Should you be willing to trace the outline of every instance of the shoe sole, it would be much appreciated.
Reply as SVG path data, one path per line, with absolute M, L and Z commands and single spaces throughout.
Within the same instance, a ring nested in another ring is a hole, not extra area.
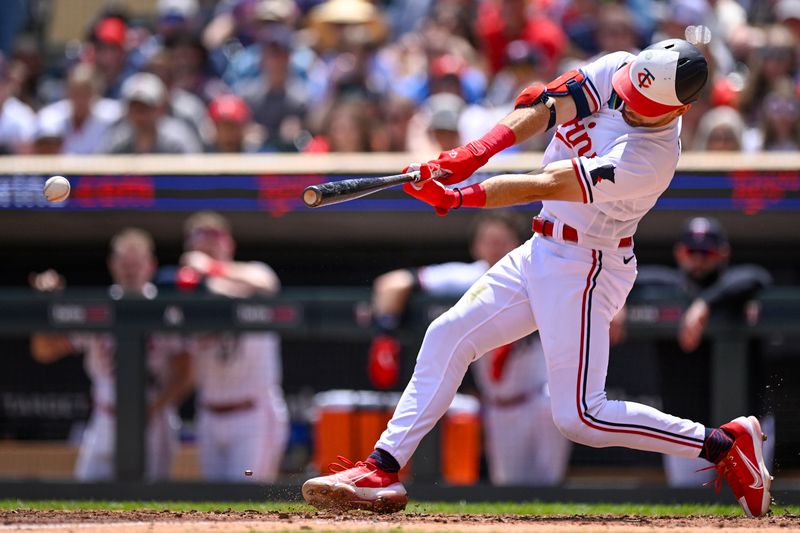
M 764 437 L 760 424 L 756 417 L 752 416 L 745 417 L 740 417 L 745 420 L 740 423 L 748 432 L 752 441 L 754 451 L 756 455 L 757 463 L 762 478 L 762 482 L 764 487 L 761 506 L 761 512 L 757 515 L 753 515 L 750 511 L 746 503 L 739 500 L 747 516 L 763 516 L 768 512 L 771 501 L 771 496 L 770 491 L 772 479 L 773 479 L 765 465 L 762 452 Z
M 318 509 L 340 512 L 351 510 L 364 510 L 382 514 L 389 514 L 404 510 L 408 501 L 407 494 L 392 493 L 382 494 L 373 499 L 360 498 L 349 485 L 338 483 L 331 484 L 309 480 L 302 486 L 302 494 L 307 503 Z

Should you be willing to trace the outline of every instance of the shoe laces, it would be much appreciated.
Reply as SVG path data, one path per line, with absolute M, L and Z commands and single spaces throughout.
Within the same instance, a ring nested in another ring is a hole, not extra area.
M 332 462 L 328 465 L 328 469 L 331 474 L 339 473 L 350 469 L 362 467 L 366 467 L 371 473 L 377 470 L 379 468 L 374 464 L 369 462 L 361 461 L 354 462 L 348 458 L 340 455 L 336 455 L 339 462 Z
M 720 492 L 723 482 L 723 478 L 727 481 L 735 495 L 738 497 L 742 492 L 742 485 L 734 469 L 729 468 L 727 462 L 727 453 L 725 457 L 716 464 L 703 468 L 697 470 L 697 472 L 708 470 L 713 468 L 717 470 L 718 474 L 715 478 L 704 483 L 703 486 L 707 486 L 713 483 L 713 486 L 716 493 Z

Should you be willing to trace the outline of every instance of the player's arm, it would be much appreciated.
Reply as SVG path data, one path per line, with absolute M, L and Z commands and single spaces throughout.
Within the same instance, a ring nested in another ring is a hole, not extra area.
M 414 273 L 406 269 L 398 269 L 378 276 L 373 283 L 372 300 L 372 311 L 375 322 L 384 329 L 392 329 L 397 323 L 404 310 L 415 285 Z
M 149 411 L 151 415 L 171 405 L 176 405 L 182 401 L 190 392 L 194 384 L 194 379 L 191 361 L 191 355 L 187 352 L 182 352 L 173 356 L 170 360 L 169 376 L 164 388 L 161 392 L 149 406 Z
M 445 215 L 449 210 L 464 207 L 491 208 L 528 204 L 535 201 L 556 200 L 579 202 L 585 202 L 584 190 L 580 184 L 580 179 L 571 161 L 557 161 L 546 166 L 543 170 L 530 174 L 506 174 L 495 176 L 477 184 L 462 189 L 456 188 L 448 189 L 437 180 L 428 180 L 418 187 L 411 184 L 404 185 L 404 189 L 408 194 L 433 206 L 439 215 Z
M 76 349 L 69 337 L 62 334 L 35 333 L 31 335 L 30 344 L 30 348 L 33 359 L 40 363 L 47 364 L 52 363 L 68 355 L 75 353 Z
M 245 262 L 217 260 L 200 251 L 191 251 L 183 254 L 180 261 L 183 266 L 188 266 L 207 278 L 206 284 L 210 291 L 215 293 L 233 297 L 247 297 L 257 295 L 272 296 L 278 293 L 280 289 L 280 282 L 274 271 L 265 264 L 257 262 Z
M 423 179 L 435 176 L 437 180 L 447 185 L 455 184 L 465 180 L 497 153 L 534 135 L 542 133 L 557 125 L 578 117 L 585 118 L 598 110 L 598 98 L 589 88 L 590 82 L 581 71 L 574 70 L 564 74 L 548 84 L 535 83 L 520 93 L 515 102 L 515 109 L 500 121 L 482 137 L 459 147 L 441 153 L 438 158 L 421 165 L 420 169 Z

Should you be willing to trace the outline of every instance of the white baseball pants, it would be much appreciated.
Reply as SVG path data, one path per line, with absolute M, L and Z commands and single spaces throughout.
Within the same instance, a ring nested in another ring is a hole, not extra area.
M 493 485 L 534 485 L 549 486 L 559 484 L 563 479 L 568 466 L 571 447 L 571 442 L 565 438 L 554 425 L 549 396 L 545 394 L 532 394 L 525 402 L 512 406 L 483 406 L 483 421 L 489 477 Z
M 609 355 L 609 325 L 612 318 L 623 305 L 636 277 L 635 261 L 624 263 L 623 258 L 631 249 L 598 250 L 561 242 L 537 235 L 502 259 L 471 287 L 458 303 L 430 325 L 423 341 L 412 378 L 403 394 L 392 419 L 376 445 L 394 456 L 401 465 L 406 464 L 422 439 L 446 411 L 471 362 L 491 350 L 539 330 L 547 362 L 552 411 L 555 425 L 570 440 L 593 447 L 619 446 L 688 457 L 697 457 L 704 441 L 705 428 L 701 424 L 662 413 L 654 408 L 632 402 L 608 400 L 604 389 Z
M 114 479 L 115 435 L 115 416 L 105 410 L 95 409 L 92 413 L 83 434 L 75 467 L 75 476 L 79 481 L 105 481 Z M 180 421 L 175 408 L 167 408 L 154 415 L 148 420 L 145 437 L 146 457 L 146 479 L 151 481 L 169 478 L 173 458 L 178 446 L 178 430 Z
M 197 431 L 197 437 L 199 461 L 204 478 L 208 480 L 225 481 L 242 481 L 272 482 L 277 479 L 289 434 L 289 423 L 288 410 L 281 394 L 280 398 L 262 398 L 254 408 L 225 414 L 216 414 L 200 408 Z M 252 470 L 252 476 L 245 477 L 244 470 Z

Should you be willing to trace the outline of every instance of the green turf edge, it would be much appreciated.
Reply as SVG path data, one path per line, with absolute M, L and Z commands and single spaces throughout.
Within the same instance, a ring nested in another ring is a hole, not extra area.
M 526 514 L 543 516 L 562 515 L 611 515 L 674 516 L 702 515 L 709 516 L 742 516 L 740 506 L 728 505 L 686 504 L 674 505 L 652 504 L 590 504 L 529 502 L 519 503 L 504 502 L 490 503 L 410 503 L 406 511 L 411 513 Z M 19 500 L 0 500 L 0 510 L 30 509 L 65 510 L 137 510 L 202 511 L 206 512 L 227 510 L 240 511 L 253 510 L 263 512 L 298 512 L 315 511 L 309 505 L 290 502 L 269 502 L 253 503 L 231 502 L 147 502 Z M 773 515 L 800 515 L 800 506 L 773 506 Z

